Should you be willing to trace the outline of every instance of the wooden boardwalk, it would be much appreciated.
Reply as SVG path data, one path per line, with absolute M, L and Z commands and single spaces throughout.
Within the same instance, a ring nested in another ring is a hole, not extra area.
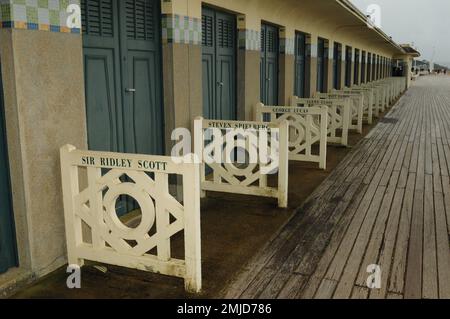
M 229 286 L 223 295 L 228 298 L 403 298 L 450 298 L 450 246 L 449 242 L 450 212 L 450 77 L 439 76 L 419 79 L 369 135 L 353 149 L 349 155 L 304 204 L 297 213 Z M 370 265 L 378 265 L 381 269 L 381 289 L 368 289 L 366 283 L 369 276 L 366 269 Z

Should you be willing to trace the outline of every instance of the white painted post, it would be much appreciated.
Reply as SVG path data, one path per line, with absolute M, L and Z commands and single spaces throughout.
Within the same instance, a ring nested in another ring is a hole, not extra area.
M 319 167 L 324 170 L 326 170 L 327 166 L 327 132 L 328 118 L 328 114 L 326 106 L 322 106 L 321 123 L 321 127 L 320 150 L 321 148 L 320 155 L 320 165 Z
M 284 208 L 288 207 L 289 167 L 289 121 L 284 121 L 280 123 L 279 144 L 279 165 L 278 188 L 278 203 L 279 207 Z
M 187 291 L 197 293 L 201 292 L 202 286 L 201 251 L 201 234 L 200 211 L 200 165 L 196 162 L 194 165 L 185 170 L 186 182 L 183 183 L 183 193 L 185 209 L 185 260 L 186 266 L 185 287 Z
M 96 192 L 91 192 L 90 205 L 94 211 L 103 211 L 103 205 L 102 194 L 101 190 Z M 88 179 L 88 185 L 95 185 L 100 177 L 101 179 L 101 169 L 94 167 L 87 167 Z M 102 229 L 94 229 L 92 232 L 92 237 L 93 245 L 95 249 L 103 249 L 105 246 L 105 241 L 101 237 Z M 98 225 L 100 225 L 103 220 L 103 214 L 97 214 L 91 217 L 95 219 L 99 222 Z M 95 228 L 97 226 L 90 226 Z
M 170 225 L 170 215 L 166 210 L 165 203 L 162 201 L 155 201 L 156 219 L 156 223 L 157 231 L 159 235 L 159 240 L 157 248 L 158 259 L 165 262 L 169 261 L 171 257 L 171 239 L 167 231 Z M 169 192 L 169 188 L 168 175 L 160 173 L 155 173 L 155 182 L 157 186 L 156 189 L 159 198 L 164 198 Z
M 262 108 L 263 106 L 264 108 L 264 104 L 262 103 L 257 103 L 255 107 L 255 121 L 258 122 L 263 121 L 263 117 L 261 112 Z
M 352 117 L 351 116 L 351 109 L 350 100 L 346 99 L 346 105 L 343 110 L 343 115 L 342 113 L 343 119 L 342 138 L 344 146 L 348 146 L 349 132 L 350 125 Z
M 205 139 L 204 132 L 202 126 L 203 121 L 203 117 L 197 117 L 194 122 L 194 146 L 196 158 L 200 164 L 200 185 L 205 182 L 206 178 L 206 167 L 204 159 L 203 148 L 204 143 Z M 206 191 L 203 191 L 200 186 L 200 194 L 201 198 L 206 198 Z
M 70 152 L 75 151 L 75 147 L 71 145 L 65 145 L 60 150 L 61 168 L 62 178 L 63 198 L 65 222 L 65 226 L 67 242 L 68 260 L 69 265 L 77 265 L 81 267 L 84 265 L 84 260 L 79 258 L 78 257 L 76 251 L 78 246 L 82 244 L 82 223 L 80 217 L 76 217 L 73 198 L 79 189 L 78 168 L 74 166 L 70 165 Z

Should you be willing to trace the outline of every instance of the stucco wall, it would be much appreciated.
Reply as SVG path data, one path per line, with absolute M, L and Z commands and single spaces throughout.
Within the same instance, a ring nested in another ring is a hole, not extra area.
M 38 276 L 48 273 L 65 263 L 65 236 L 60 173 L 59 148 L 63 145 L 69 143 L 81 148 L 86 148 L 86 119 L 84 101 L 84 86 L 81 36 L 75 34 L 24 30 L 0 30 L 2 64 L 6 66 L 4 73 L 6 118 L 10 156 L 13 198 L 21 266 L 29 269 Z

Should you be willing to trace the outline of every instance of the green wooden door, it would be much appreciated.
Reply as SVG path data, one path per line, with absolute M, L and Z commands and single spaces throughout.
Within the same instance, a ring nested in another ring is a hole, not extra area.
M 367 83 L 372 81 L 372 55 L 369 51 L 367 54 L 367 72 L 366 81 Z
M 317 91 L 320 92 L 324 93 L 325 91 L 325 67 L 326 55 L 325 40 L 321 38 L 318 39 L 318 44 L 317 49 L 318 47 L 317 62 Z
M 352 83 L 351 84 L 352 60 L 352 48 L 350 47 L 346 47 L 346 52 L 345 65 L 346 69 L 345 76 L 345 83 L 346 87 L 351 87 Z
M 306 37 L 304 33 L 297 32 L 295 38 L 295 70 L 294 93 L 296 96 L 304 98 L 306 90 Z
M 93 150 L 158 155 L 164 155 L 164 120 L 162 100 L 161 39 L 160 0 L 82 0 L 81 4 L 82 14 L 84 58 L 88 136 L 89 149 Z M 117 204 L 118 215 L 123 215 L 137 207 L 136 201 L 124 196 Z
M 355 49 L 354 60 L 354 81 L 353 81 L 355 85 L 358 84 L 359 72 L 359 67 L 360 51 L 357 49 Z
M 160 12 L 159 0 L 83 0 L 81 4 L 82 12 L 85 79 L 89 149 L 101 151 L 112 151 L 158 155 L 162 155 L 164 151 L 162 91 Z
M 371 76 L 372 81 L 375 81 L 376 79 L 376 55 L 374 54 L 372 54 L 372 78 Z
M 266 105 L 278 105 L 278 89 L 279 67 L 278 61 L 279 49 L 279 31 L 277 27 L 267 24 L 262 24 L 261 33 L 261 61 L 260 65 L 261 79 L 260 87 L 261 91 L 261 101 Z
M 340 89 L 341 75 L 341 70 L 342 62 L 341 64 L 342 58 L 342 54 L 339 43 L 334 43 L 333 54 L 333 88 L 336 89 Z
M 9 174 L 6 140 L 4 114 L 4 107 L 3 90 L 1 74 L 1 65 L 0 68 L 0 274 L 5 272 L 11 268 L 17 266 L 17 260 L 14 225 L 12 213 L 11 195 L 10 191 Z
M 212 9 L 204 7 L 202 9 L 202 70 L 203 92 L 203 109 L 204 117 L 208 119 L 229 120 L 235 120 L 237 117 L 236 92 L 236 54 L 237 50 L 236 27 L 236 16 Z
M 362 51 L 362 55 L 361 70 L 361 83 L 366 83 L 366 69 L 367 65 L 366 58 L 367 58 L 366 53 L 365 51 Z
M 161 30 L 159 0 L 126 0 L 120 1 L 120 8 L 122 25 L 121 44 L 122 52 L 125 62 L 123 66 L 123 82 L 122 92 L 124 92 L 124 127 L 125 151 L 131 153 L 163 155 L 164 151 L 164 123 L 162 99 L 161 39 Z

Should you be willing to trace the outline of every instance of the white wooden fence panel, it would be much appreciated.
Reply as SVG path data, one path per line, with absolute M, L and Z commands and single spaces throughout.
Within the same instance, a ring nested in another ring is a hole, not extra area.
M 315 92 L 314 98 L 327 99 L 350 100 L 351 112 L 351 120 L 349 126 L 349 130 L 354 131 L 362 135 L 363 129 L 364 103 L 364 95 L 361 93 L 347 93 L 347 94 L 338 91 L 331 93 L 323 93 Z
M 376 82 L 370 83 L 355 87 L 356 88 L 370 88 L 374 90 L 375 99 L 374 102 L 374 114 L 376 117 L 380 117 L 380 113 L 385 111 L 386 110 L 388 106 L 387 95 L 387 86 L 378 81 Z
M 288 122 L 270 123 L 242 121 L 230 121 L 208 120 L 198 117 L 195 121 L 195 143 L 197 156 L 203 159 L 203 167 L 201 171 L 201 185 L 202 191 L 233 193 L 273 198 L 277 198 L 279 207 L 287 208 L 288 204 Z M 239 162 L 232 155 L 237 148 L 241 148 L 248 155 L 243 164 Z M 267 180 L 269 173 L 278 177 L 278 187 L 273 187 L 268 186 Z M 208 181 L 205 175 L 206 167 L 212 169 L 212 179 Z M 209 130 L 213 135 L 214 139 L 210 141 L 205 136 Z M 212 159 L 205 163 L 205 151 Z M 222 152 L 221 156 L 214 157 L 214 152 Z M 267 160 L 262 161 L 261 155 L 265 157 L 267 153 Z M 240 143 L 235 142 L 237 138 L 241 139 Z
M 294 96 L 291 99 L 291 105 L 294 107 L 309 107 L 326 106 L 328 114 L 328 130 L 327 128 L 328 135 L 327 142 L 330 144 L 338 144 L 344 146 L 348 146 L 349 129 L 351 120 L 351 107 L 350 105 L 351 101 L 347 99 L 331 99 L 313 98 L 305 99 Z
M 307 108 L 303 108 L 288 106 L 265 106 L 261 103 L 257 103 L 255 110 L 257 119 L 262 119 L 268 116 L 271 123 L 278 123 L 287 120 L 289 123 L 289 159 L 293 161 L 298 161 L 318 163 L 321 169 L 326 169 L 327 151 L 327 137 L 328 111 L 326 106 L 320 106 Z M 319 146 L 318 151 L 314 153 L 314 144 Z
M 98 262 L 184 278 L 186 290 L 192 292 L 199 292 L 202 286 L 201 267 L 200 204 L 200 167 L 193 162 L 180 164 L 167 157 L 83 151 L 78 150 L 72 146 L 68 145 L 61 148 L 61 165 L 68 257 L 68 263 L 82 266 L 85 260 Z M 137 228 L 131 228 L 122 223 L 116 212 L 116 202 L 121 195 L 133 198 L 140 205 L 141 221 Z M 171 237 L 184 230 L 185 257 L 183 261 L 171 257 Z M 169 175 L 180 175 L 183 180 L 183 199 L 182 204 L 169 193 Z M 82 222 L 90 227 L 92 242 L 85 241 L 82 234 Z M 80 181 L 82 169 L 87 170 L 87 187 L 80 189 Z M 156 255 L 150 253 L 155 247 L 157 251 Z M 126 177 L 127 182 L 122 182 L 121 177 Z M 154 233 L 150 233 L 152 229 L 156 229 Z M 175 221 L 171 222 L 170 215 Z
M 339 90 L 333 90 L 332 93 L 339 92 L 346 94 L 356 93 L 360 93 L 364 95 L 364 99 L 363 106 L 364 104 L 363 120 L 365 120 L 367 124 L 371 125 L 373 123 L 374 111 L 374 107 L 375 103 L 374 101 L 375 97 L 374 90 L 369 88 L 361 89 L 355 88 L 357 89 L 349 88 L 344 88 L 344 89 L 337 91 Z

